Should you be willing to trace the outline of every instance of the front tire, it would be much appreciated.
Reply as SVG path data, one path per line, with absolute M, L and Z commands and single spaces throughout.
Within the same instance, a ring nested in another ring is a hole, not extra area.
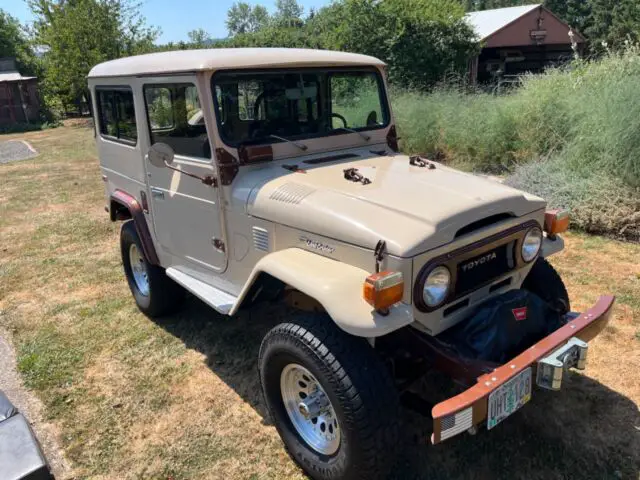
M 561 277 L 551 264 L 545 259 L 541 257 L 536 260 L 521 288 L 533 293 L 545 301 L 555 310 L 562 314 L 567 314 L 570 310 L 570 301 L 566 287 Z
M 313 478 L 324 480 L 385 478 L 393 459 L 398 436 L 399 399 L 397 391 L 389 373 L 376 353 L 365 339 L 352 336 L 340 330 L 326 315 L 305 315 L 294 321 L 276 326 L 265 336 L 260 349 L 259 364 L 261 384 L 265 401 L 277 429 L 289 453 L 305 472 Z
M 185 292 L 182 288 L 166 276 L 164 269 L 158 266 L 149 264 L 146 258 L 133 221 L 127 221 L 122 225 L 120 239 L 121 253 L 125 275 L 130 289 L 138 307 L 143 313 L 150 317 L 157 317 L 172 313 L 178 309 L 183 301 Z

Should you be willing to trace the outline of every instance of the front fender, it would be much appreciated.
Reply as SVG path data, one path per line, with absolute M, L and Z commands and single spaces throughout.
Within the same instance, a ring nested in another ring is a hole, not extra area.
M 235 314 L 252 285 L 261 273 L 267 273 L 319 302 L 337 325 L 346 332 L 355 336 L 371 338 L 382 336 L 414 322 L 411 306 L 404 303 L 399 303 L 392 307 L 388 315 L 384 316 L 376 312 L 363 298 L 363 283 L 370 273 L 359 268 L 297 248 L 291 248 L 269 254 L 261 259 L 254 268 L 237 301 L 229 314 Z

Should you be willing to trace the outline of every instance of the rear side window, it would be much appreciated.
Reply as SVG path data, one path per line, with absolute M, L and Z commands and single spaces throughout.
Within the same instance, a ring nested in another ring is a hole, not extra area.
M 98 87 L 96 91 L 98 107 L 99 125 L 101 135 L 130 144 L 135 144 L 137 141 L 137 129 L 132 90 L 125 88 L 110 89 Z
M 176 154 L 181 155 L 200 158 L 211 158 L 211 151 L 200 101 L 195 85 L 188 83 L 174 83 L 170 84 L 153 84 L 144 86 L 144 94 L 150 132 L 151 143 L 165 143 L 171 146 Z

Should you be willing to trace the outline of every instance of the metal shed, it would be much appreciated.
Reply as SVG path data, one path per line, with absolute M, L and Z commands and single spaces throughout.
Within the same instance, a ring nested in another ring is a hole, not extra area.
M 513 79 L 526 72 L 539 73 L 548 67 L 565 63 L 574 56 L 574 48 L 580 53 L 585 42 L 585 38 L 541 4 L 528 5 L 467 13 L 466 19 L 482 42 L 482 52 L 470 61 L 469 72 L 471 81 L 481 83 L 499 83 Z M 572 37 L 574 45 L 572 49 Z
M 18 72 L 13 58 L 0 58 L 0 125 L 5 125 L 19 123 L 29 123 L 37 121 L 39 117 L 40 103 L 38 93 L 36 77 L 27 77 L 23 76 Z

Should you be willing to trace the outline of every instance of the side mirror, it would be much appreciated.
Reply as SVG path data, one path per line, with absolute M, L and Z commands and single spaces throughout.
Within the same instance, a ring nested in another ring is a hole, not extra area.
M 175 154 L 171 146 L 167 144 L 163 143 L 154 143 L 150 148 L 148 154 L 148 158 L 150 163 L 154 166 L 159 168 L 168 167 L 173 163 Z

